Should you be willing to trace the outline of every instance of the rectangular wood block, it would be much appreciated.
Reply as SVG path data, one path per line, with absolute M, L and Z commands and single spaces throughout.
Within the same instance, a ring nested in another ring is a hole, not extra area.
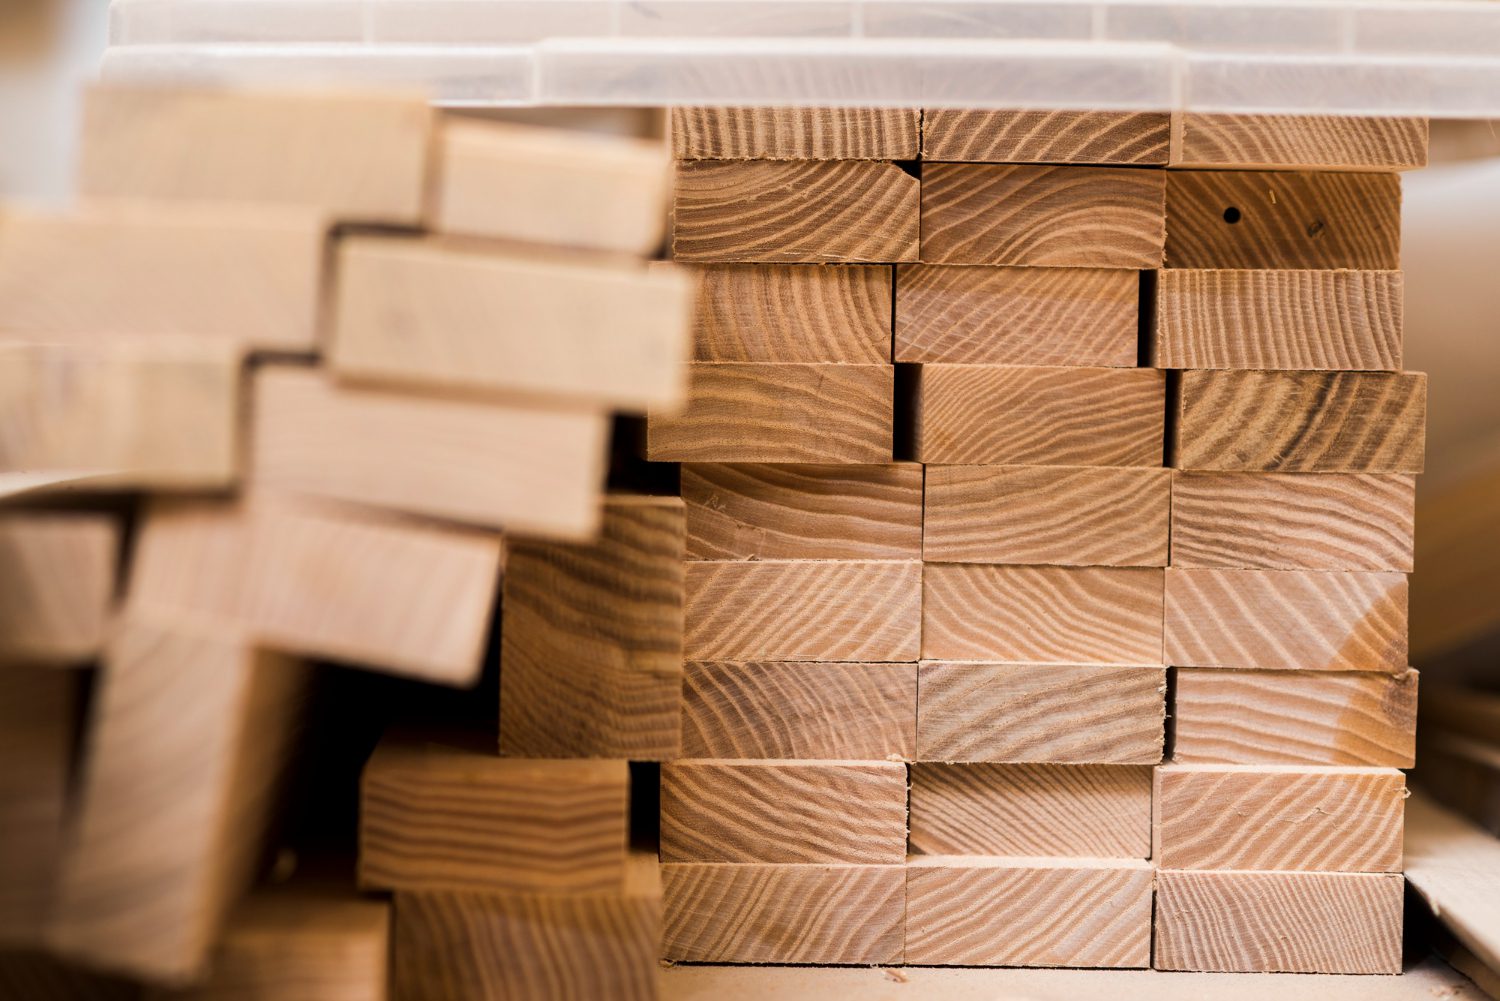
M 1412 670 L 1396 676 L 1380 673 L 1346 672 L 1233 671 L 1217 669 L 1178 669 L 1174 693 L 1174 761 L 1185 763 L 1411 766 L 1414 761 L 1418 672 Z
M 1172 483 L 1170 470 L 1140 468 L 986 466 L 928 466 L 925 475 L 922 552 L 927 562 L 1042 564 L 1089 566 L 1165 566 L 1168 560 L 1168 527 Z
M 930 564 L 923 567 L 922 658 L 1033 663 L 1154 665 L 1162 663 L 1162 570 L 1146 568 L 1005 566 L 962 564 Z
M 921 187 L 921 260 L 928 263 L 1093 268 L 1153 269 L 1161 267 L 1165 236 L 1164 197 L 1166 178 L 1163 171 L 1076 166 L 1012 165 L 925 163 Z
M 927 855 L 992 855 L 1015 856 L 1148 858 L 1151 854 L 1152 769 L 1146 766 L 916 763 L 910 767 L 910 845 L 912 852 Z
M 1166 269 L 1157 276 L 1153 365 L 1169 369 L 1342 370 L 1400 371 L 1402 364 L 1403 328 L 1403 279 L 1400 271 L 1228 270 L 1182 269 Z
M 927 264 L 898 266 L 895 305 L 895 361 L 1010 365 L 1135 367 L 1138 351 L 1139 277 L 1134 271 L 1079 268 L 956 267 Z
M 675 757 L 679 751 L 682 704 L 684 596 L 684 509 L 679 498 L 613 495 L 606 500 L 601 536 L 588 545 L 513 539 L 508 545 L 501 605 L 499 740 L 501 753 L 521 757 L 577 757 L 657 760 Z
M 73 665 L 90 662 L 103 648 L 106 628 L 113 609 L 122 530 L 118 521 L 109 515 L 84 512 L 8 512 L 0 516 L 0 664 Z
M 1191 371 L 1182 373 L 1173 406 L 1176 417 L 1172 447 L 1173 465 L 1183 469 L 1275 472 L 1366 472 L 1421 473 L 1424 463 L 1428 379 L 1423 373 Z
M 1005 163 L 1071 163 L 1159 165 L 1167 164 L 1171 116 L 1163 112 L 974 110 L 939 108 L 924 110 L 922 124 L 923 159 L 941 161 Z
M 1328 169 L 1411 169 L 1427 165 L 1428 121 L 1422 118 L 1309 115 L 1255 115 L 1176 112 L 1172 117 L 1171 165 L 1189 167 L 1306 167 Z
M 914 561 L 749 561 L 719 562 L 699 561 L 686 564 L 684 657 L 689 660 L 910 662 L 919 658 L 922 626 L 923 565 Z
M 917 460 L 931 464 L 981 464 L 1107 466 L 1161 466 L 1163 453 L 1166 393 L 1164 373 L 1147 369 L 924 364 L 918 369 L 915 387 L 915 451 Z
M 1289 972 L 1339 974 L 1400 974 L 1402 953 L 1403 877 L 1396 873 L 1257 872 L 1174 871 L 1162 869 L 1157 875 L 1156 931 L 1154 964 L 1157 969 L 1215 972 Z
M 1166 764 L 1155 769 L 1152 802 L 1152 859 L 1162 869 L 1262 870 L 1400 872 L 1402 865 L 1404 800 L 1407 794 L 1403 772 L 1389 768 Z
M 904 865 L 810 865 L 688 863 L 662 865 L 664 912 L 661 957 L 668 961 L 730 963 L 888 964 L 901 962 L 907 871 Z
M 1054 664 L 991 664 L 967 662 L 922 662 L 918 675 L 917 759 L 929 761 L 1034 762 L 1093 764 L 1156 764 L 1163 756 L 1166 679 L 1163 667 L 1078 666 Z
M 920 113 L 917 109 L 860 108 L 683 107 L 671 109 L 672 155 L 681 160 L 917 160 L 920 153 Z
M 1151 960 L 1152 867 L 1145 860 L 916 856 L 907 866 L 906 962 L 918 965 L 1081 967 L 1090 968 L 1146 968 Z
M 876 263 L 918 260 L 921 181 L 892 162 L 742 161 L 691 161 L 678 164 L 673 209 L 673 259 L 692 262 L 834 263 Z
M 691 559 L 920 559 L 923 546 L 923 467 L 914 463 L 884 465 L 682 464 L 681 491 L 687 514 L 687 556 Z
M 897 864 L 906 854 L 907 766 L 900 761 L 744 761 L 687 759 L 664 763 L 661 770 L 661 860 L 667 862 Z

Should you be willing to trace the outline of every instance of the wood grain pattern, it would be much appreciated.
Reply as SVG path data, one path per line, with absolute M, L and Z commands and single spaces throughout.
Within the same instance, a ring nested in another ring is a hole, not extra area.
M 682 756 L 691 758 L 776 759 L 865 759 L 912 758 L 915 754 L 915 727 L 917 712 L 917 672 L 914 664 L 846 663 L 709 662 L 685 664 L 682 721 Z
M 912 852 L 929 855 L 973 855 L 1144 858 L 1151 856 L 1152 769 L 1142 766 L 1121 766 L 1034 764 L 952 764 L 914 763 L 910 770 L 910 844 Z
M 1403 279 L 1400 271 L 1340 271 L 1276 270 L 1246 271 L 1167 269 L 1158 274 L 1152 363 L 1167 369 L 1354 370 L 1400 371 L 1402 365 L 1403 325 Z
M 1381 673 L 1329 672 L 1232 671 L 1217 669 L 1181 669 L 1177 671 L 1174 698 L 1174 761 L 1188 763 L 1347 765 L 1410 767 L 1414 760 L 1418 671 L 1393 676 Z
M 1147 369 L 1032 367 L 926 364 L 917 369 L 915 449 L 918 460 L 930 464 L 993 464 L 1105 466 L 1159 466 L 1162 460 L 1166 396 L 1164 374 Z
M 896 268 L 895 361 L 980 364 L 1133 367 L 1137 362 L 1138 276 L 1130 271 L 1082 268 L 955 267 L 917 264 Z
M 917 109 L 865 108 L 684 107 L 670 110 L 673 155 L 681 160 L 916 160 L 920 153 L 921 114 Z
M 907 871 L 906 962 L 921 965 L 981 965 L 1116 968 L 1145 968 L 1151 959 L 1152 868 L 1145 860 L 928 857 L 913 857 Z
M 1387 768 L 1257 766 L 1168 764 L 1155 769 L 1152 803 L 1152 859 L 1162 869 L 1261 870 L 1399 872 L 1402 865 L 1402 825 L 1406 792 L 1404 774 Z
M 891 162 L 744 161 L 692 161 L 678 164 L 673 210 L 674 229 L 672 255 L 675 260 L 694 262 L 830 263 L 876 263 L 918 260 L 920 181 Z
M 1164 469 L 1066 467 L 928 466 L 925 472 L 922 554 L 928 562 L 1047 564 L 1090 566 L 1163 566 L 1167 563 L 1171 472 Z
M 898 662 L 918 660 L 922 622 L 922 564 L 911 561 L 755 561 L 713 562 L 688 562 L 686 569 L 684 657 L 689 660 L 744 660 Z
M 106 627 L 113 610 L 121 532 L 119 521 L 108 515 L 83 512 L 55 513 L 8 512 L 0 516 L 0 664 L 75 665 L 94 659 L 103 647 Z
M 646 456 L 650 461 L 817 463 L 891 463 L 893 456 L 893 411 L 894 369 L 888 365 L 721 363 L 691 363 L 686 407 L 675 413 L 653 410 L 648 414 Z
M 1166 178 L 1166 223 L 1165 268 L 1275 269 L 1399 269 L 1401 181 L 1396 174 L 1232 171 L 1167 171 Z
M 1167 164 L 1171 116 L 1160 112 L 971 110 L 942 108 L 924 110 L 922 125 L 923 159 L 942 161 L 1006 163 L 1072 163 L 1162 165 Z
M 662 865 L 664 908 L 662 959 L 680 962 L 751 963 L 886 964 L 901 962 L 907 873 L 903 865 L 789 865 L 688 863 Z
M 880 466 L 732 464 L 684 464 L 681 471 L 681 491 L 687 514 L 687 556 L 691 559 L 919 559 L 923 554 L 923 468 L 915 463 Z
M 1375 472 L 1420 473 L 1424 465 L 1427 381 L 1422 373 L 1328 373 L 1195 371 L 1181 373 L 1172 454 L 1178 468 L 1278 472 Z
M 931 761 L 1044 762 L 1057 763 L 1154 764 L 1162 760 L 1166 685 L 1165 669 L 1157 667 L 1117 667 L 1040 664 L 1005 665 L 964 662 L 922 662 L 918 675 L 917 759 Z
M 1171 557 L 1172 566 L 1359 571 L 1412 571 L 1413 560 L 1415 479 L 1396 474 L 1338 474 L 1198 473 L 1178 471 L 1172 480 Z
M 894 864 L 903 861 L 906 852 L 907 776 L 905 763 L 884 761 L 767 761 L 681 760 L 663 764 L 661 771 L 661 860 L 667 862 Z
M 1161 871 L 1157 874 L 1157 908 L 1154 964 L 1157 969 L 1221 972 L 1274 972 L 1394 974 L 1401 973 L 1403 878 L 1395 873 Z
M 1162 664 L 1162 571 L 1154 569 L 1094 567 L 1084 568 L 933 564 L 923 568 L 923 658 L 983 660 L 1029 663 L 1118 664 Z
M 928 263 L 1097 268 L 1150 269 L 1161 267 L 1164 242 L 1164 172 L 1077 166 L 939 164 L 924 165 L 921 189 L 921 260 Z
M 1172 117 L 1171 165 L 1194 167 L 1303 167 L 1357 169 L 1412 169 L 1427 165 L 1428 121 L 1422 118 L 1304 115 L 1253 115 L 1176 112 Z

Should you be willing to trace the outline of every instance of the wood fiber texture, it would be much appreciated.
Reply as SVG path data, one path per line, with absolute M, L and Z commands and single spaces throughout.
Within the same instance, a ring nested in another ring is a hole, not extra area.
M 110 515 L 81 512 L 10 512 L 0 515 L 0 664 L 79 665 L 95 658 L 102 649 L 113 608 L 122 528 Z
M 1167 164 L 1171 119 L 1168 114 L 1157 112 L 1036 111 L 928 109 L 923 112 L 922 129 L 923 159 L 941 161 L 1005 163 L 1071 163 L 1161 165 Z
M 671 109 L 670 123 L 674 156 L 681 160 L 912 160 L 919 158 L 920 112 L 914 109 L 872 108 L 810 108 L 690 107 Z
M 1421 118 L 1304 115 L 1254 115 L 1181 112 L 1173 115 L 1171 165 L 1189 167 L 1300 167 L 1350 169 L 1413 169 L 1428 164 L 1428 120 Z

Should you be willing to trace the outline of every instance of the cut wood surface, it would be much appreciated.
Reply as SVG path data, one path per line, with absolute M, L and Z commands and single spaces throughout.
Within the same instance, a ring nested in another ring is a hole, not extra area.
M 1399 176 L 1387 173 L 1271 172 L 1243 171 L 1167 171 L 1166 178 L 1166 268 L 1233 269 L 1364 269 L 1391 270 L 1399 268 L 1401 186 Z
M 1428 120 L 1420 118 L 1307 115 L 1258 115 L 1176 112 L 1172 117 L 1171 165 L 1189 167 L 1300 167 L 1356 169 L 1412 169 L 1427 165 Z
M 701 561 L 687 563 L 684 656 L 689 660 L 743 660 L 896 662 L 918 660 L 922 627 L 922 564 L 914 561 L 750 561 L 716 562 Z
M 589 545 L 512 540 L 507 551 L 501 604 L 500 753 L 522 757 L 584 757 L 656 760 L 677 756 L 680 742 L 684 607 L 684 516 L 682 500 L 672 497 L 613 495 L 607 499 L 601 535 Z
M 689 863 L 662 865 L 664 917 L 661 958 L 679 962 L 750 963 L 888 964 L 901 962 L 906 890 L 906 867 L 902 865 L 794 865 Z
M 1138 350 L 1139 277 L 1134 271 L 1077 268 L 957 267 L 918 264 L 896 268 L 895 327 L 895 360 L 901 362 L 936 362 L 977 364 L 1135 367 Z
M 1162 461 L 1166 395 L 1164 373 L 1145 369 L 1040 367 L 926 364 L 917 369 L 915 455 L 923 463 L 1109 466 L 1160 466 Z
M 1040 663 L 1152 665 L 1162 662 L 1162 570 L 1144 568 L 999 566 L 959 564 L 930 564 L 923 569 L 923 658 Z
M 853 663 L 710 662 L 685 664 L 682 721 L 682 756 L 688 758 L 771 759 L 908 759 L 915 756 L 917 669 L 915 664 Z
M 905 961 L 917 965 L 982 965 L 1114 968 L 1145 968 L 1151 962 L 1152 867 L 1145 860 L 915 856 L 908 865 Z
M 1171 506 L 1171 558 L 1172 566 L 1359 571 L 1412 571 L 1413 558 L 1415 480 L 1412 476 L 1385 474 L 1178 473 L 1173 476 Z
M 697 161 L 678 164 L 673 210 L 674 228 L 672 255 L 676 260 L 695 262 L 872 263 L 918 260 L 920 190 L 923 185 L 894 162 Z
M 687 513 L 687 556 L 691 559 L 919 559 L 923 553 L 923 468 L 915 463 L 884 465 L 798 465 L 685 463 L 681 470 L 681 491 Z
M 681 760 L 663 764 L 661 771 L 661 860 L 669 862 L 893 864 L 905 859 L 907 831 L 907 772 L 905 763 L 885 761 L 765 761 Z
M 673 155 L 682 160 L 917 160 L 920 154 L 921 113 L 917 109 L 863 108 L 683 107 L 670 110 Z
M 891 463 L 893 456 L 893 412 L 894 368 L 887 365 L 719 363 L 691 363 L 686 407 L 677 412 L 652 411 L 648 414 L 646 456 L 650 461 L 817 463 Z
M 1090 566 L 1164 566 L 1168 560 L 1168 528 L 1172 473 L 1164 469 L 1065 467 L 929 466 L 925 471 L 922 555 L 928 562 L 1047 564 Z
M 1172 451 L 1176 467 L 1186 469 L 1279 472 L 1372 472 L 1421 473 L 1424 463 L 1428 379 L 1423 373 L 1183 371 L 1174 405 L 1176 420 Z
M 910 844 L 912 852 L 930 855 L 975 855 L 1144 858 L 1151 856 L 1152 768 L 1141 766 L 1026 764 L 952 764 L 920 763 L 910 766 Z
M 1098 268 L 1153 269 L 1163 265 L 1165 172 L 1080 166 L 1050 166 L 935 163 L 924 165 L 921 189 L 921 260 L 929 263 Z
M 1152 799 L 1152 859 L 1162 869 L 1266 870 L 1400 872 L 1402 864 L 1402 830 L 1406 788 L 1404 775 L 1396 769 L 1384 768 L 1166 764 L 1155 769 Z
M 1153 360 L 1156 367 L 1172 369 L 1401 370 L 1402 364 L 1403 324 L 1403 279 L 1400 271 L 1206 270 L 1166 269 L 1157 276 Z
M 1220 972 L 1280 972 L 1393 974 L 1401 973 L 1403 878 L 1395 873 L 1176 871 L 1162 869 L 1157 875 L 1156 930 L 1154 964 L 1157 969 Z
M 109 515 L 80 512 L 8 512 L 0 515 L 0 664 L 73 665 L 90 662 L 101 650 L 114 601 L 121 532 L 119 521 Z
M 1076 163 L 1162 165 L 1167 164 L 1171 117 L 1163 112 L 970 110 L 940 108 L 924 110 L 922 124 L 923 159 L 942 161 L 1003 163 Z
M 1413 764 L 1418 680 L 1416 670 L 1393 676 L 1380 673 L 1332 672 L 1233 671 L 1217 669 L 1181 669 L 1176 672 L 1174 696 L 1174 761 L 1186 763 L 1325 764 L 1409 767 Z
M 956 761 L 1155 764 L 1163 757 L 1166 679 L 1163 668 L 950 662 L 922 662 L 918 679 L 917 759 L 931 761 Z

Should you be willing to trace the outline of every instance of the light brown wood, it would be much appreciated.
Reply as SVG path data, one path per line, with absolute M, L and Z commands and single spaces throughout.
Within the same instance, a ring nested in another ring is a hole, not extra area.
M 897 267 L 894 356 L 896 361 L 979 364 L 1135 367 L 1138 351 L 1139 278 L 1132 271 L 1079 268 L 954 267 L 918 264 Z
M 1181 869 L 1400 872 L 1402 864 L 1402 825 L 1406 792 L 1404 775 L 1399 770 L 1384 768 L 1166 764 L 1155 770 L 1152 798 L 1152 860 L 1163 869 Z
M 69 665 L 86 663 L 96 657 L 103 645 L 106 627 L 113 609 L 121 539 L 121 525 L 110 515 L 81 512 L 7 512 L 0 515 L 0 664 Z
M 1150 269 L 1161 267 L 1164 241 L 1164 172 L 1096 167 L 933 163 L 924 165 L 921 190 L 921 260 L 928 263 L 1093 268 Z
M 1162 571 L 1157 569 L 1095 567 L 1083 568 L 946 564 L 929 564 L 923 569 L 923 658 L 983 660 L 1030 663 L 1117 664 L 1145 665 L 1162 664 Z
M 920 152 L 921 113 L 914 109 L 874 108 L 806 108 L 690 107 L 671 109 L 670 124 L 674 155 L 681 160 L 917 160 Z
M 690 463 L 681 468 L 681 493 L 687 509 L 687 554 L 690 559 L 919 559 L 923 554 L 923 468 L 915 463 L 879 466 L 730 464 Z
M 992 466 L 928 466 L 925 475 L 922 557 L 929 562 L 995 563 L 1118 566 L 1164 566 L 1168 560 L 1168 528 L 1172 473 L 1164 469 Z
M 922 564 L 912 561 L 702 561 L 687 563 L 684 656 L 689 660 L 743 660 L 895 662 L 918 660 L 922 617 Z
M 1495 837 L 1435 803 L 1420 791 L 1409 800 L 1407 830 L 1407 870 L 1410 886 L 1455 937 L 1491 968 L 1500 967 L 1500 941 L 1495 930 L 1500 927 L 1500 894 L 1495 893 L 1500 876 L 1500 846 Z
M 685 759 L 661 765 L 661 860 L 667 862 L 894 864 L 904 859 L 906 850 L 907 776 L 905 763 L 886 761 L 834 761 Z
M 901 962 L 905 898 L 906 868 L 901 865 L 793 865 L 686 863 L 662 865 L 664 909 L 662 959 L 681 962 L 747 963 L 884 964 Z
M 978 965 L 1135 968 L 1151 964 L 1152 868 L 1145 860 L 917 856 L 908 865 L 905 961 L 917 965 Z
M 976 855 L 1144 858 L 1151 856 L 1152 769 L 1142 766 L 1027 764 L 950 764 L 920 763 L 911 765 L 910 842 L 912 852 L 929 855 Z
M 1007 163 L 1074 163 L 1162 165 L 1167 163 L 1171 116 L 1163 112 L 964 110 L 963 109 L 925 109 L 922 123 L 923 159 L 942 161 Z
M 1154 967 L 1161 970 L 1394 974 L 1401 973 L 1403 878 L 1397 873 L 1253 872 L 1178 871 L 1158 871 Z
M 1412 169 L 1427 165 L 1428 121 L 1422 118 L 1305 115 L 1254 115 L 1177 112 L 1172 115 L 1171 165 L 1189 167 L 1311 167 L 1323 169 Z
M 915 451 L 917 460 L 931 464 L 990 464 L 1108 466 L 1158 466 L 1162 463 L 1166 391 L 1163 373 L 1145 369 L 1030 367 L 930 364 L 917 369 Z
M 676 260 L 695 262 L 830 263 L 876 263 L 918 260 L 920 181 L 890 162 L 745 161 L 697 161 L 678 164 L 673 209 L 674 229 L 672 255 Z

